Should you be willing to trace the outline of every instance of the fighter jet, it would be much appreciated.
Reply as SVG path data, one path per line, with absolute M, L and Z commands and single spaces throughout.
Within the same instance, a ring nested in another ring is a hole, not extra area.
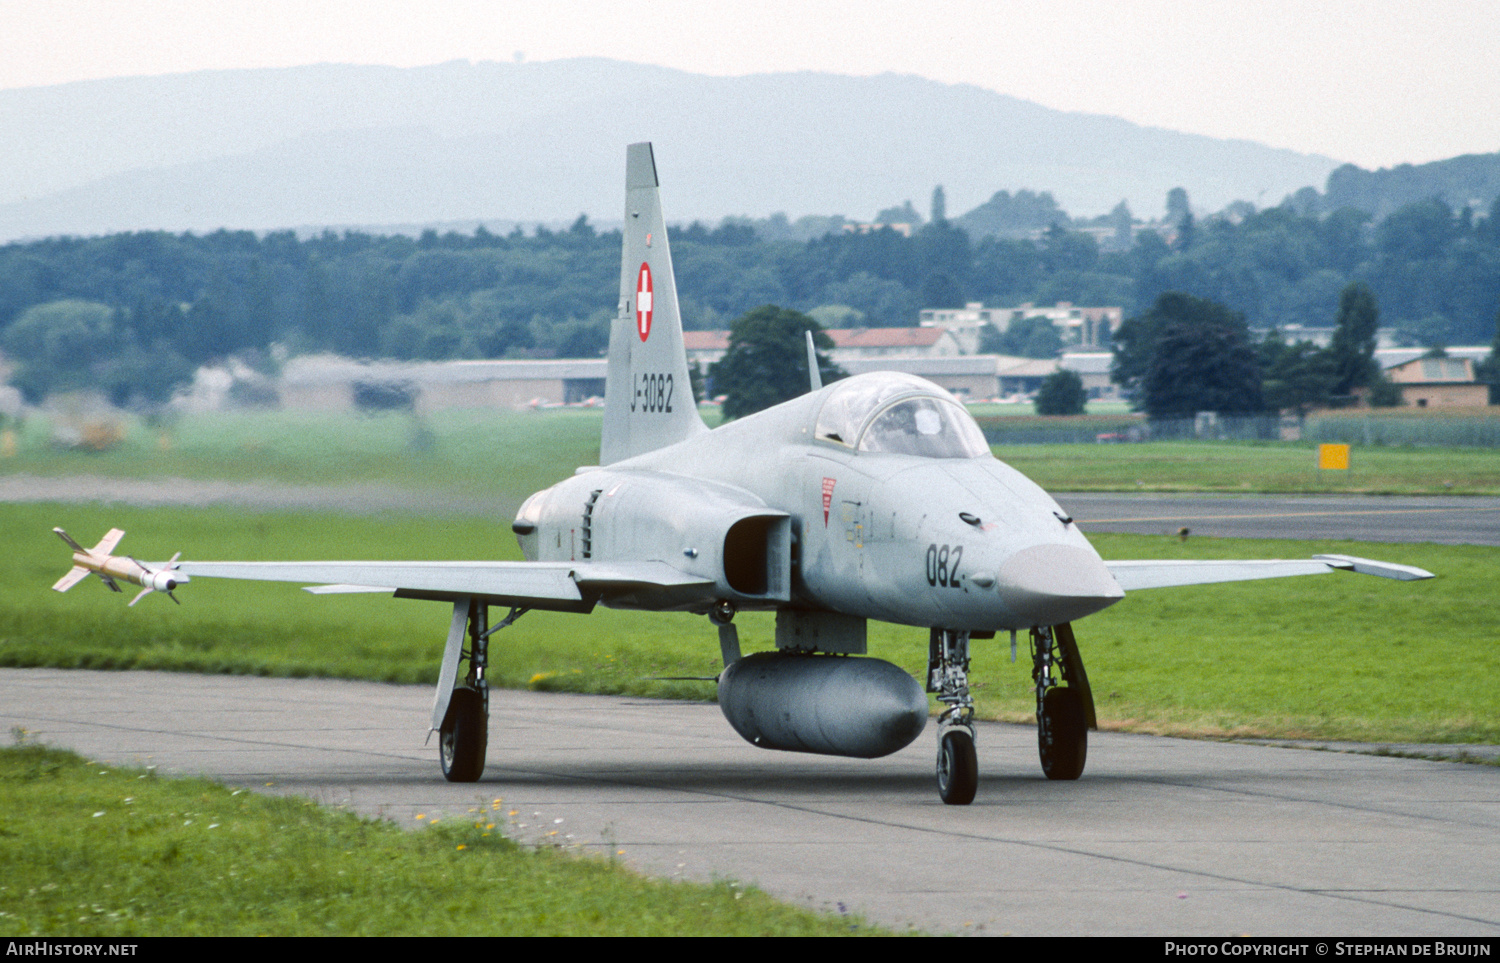
M 598 606 L 705 615 L 716 628 L 724 665 L 716 683 L 721 710 L 740 736 L 763 748 L 864 757 L 887 756 L 916 740 L 929 720 L 928 692 L 940 703 L 936 773 L 939 795 L 948 804 L 968 804 L 977 792 L 978 766 L 969 678 L 971 642 L 1004 632 L 1029 637 L 1042 769 L 1052 779 L 1078 779 L 1085 766 L 1088 728 L 1097 728 L 1093 700 L 1072 624 L 1138 589 L 1312 574 L 1342 569 L 1401 579 L 1431 578 L 1421 569 L 1342 556 L 1276 561 L 1103 561 L 1056 500 L 993 454 L 966 408 L 941 387 L 904 373 L 867 373 L 821 387 L 809 338 L 809 392 L 793 400 L 709 431 L 692 396 L 653 148 L 645 142 L 628 147 L 619 309 L 611 329 L 600 462 L 528 498 L 512 523 L 526 562 L 196 562 L 111 567 L 114 532 L 93 552 L 74 554 L 78 567 L 55 587 L 64 590 L 89 572 L 114 573 L 160 591 L 202 576 L 313 583 L 312 593 L 373 592 L 452 603 L 452 615 L 432 715 L 443 775 L 450 781 L 476 781 L 485 766 L 490 692 L 486 677 L 491 636 L 534 609 L 586 613 Z M 929 660 L 921 684 L 892 663 L 866 656 L 866 626 L 871 618 L 929 630 Z M 775 650 L 742 656 L 734 618 L 746 609 L 775 611 Z M 495 605 L 508 613 L 491 625 Z

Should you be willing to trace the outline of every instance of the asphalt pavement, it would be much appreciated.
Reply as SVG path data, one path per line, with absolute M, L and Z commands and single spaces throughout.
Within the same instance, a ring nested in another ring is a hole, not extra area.
M 1085 532 L 1134 532 L 1146 534 L 1176 534 L 1183 526 L 1203 536 L 1317 539 L 1500 545 L 1500 498 L 1475 496 L 1344 496 L 1100 493 L 1052 493 Z M 116 479 L 84 475 L 55 478 L 26 475 L 0 475 L 0 502 L 100 502 L 147 506 L 224 505 L 255 511 L 320 510 L 360 514 L 406 513 L 483 516 L 508 520 L 518 506 L 513 499 L 411 491 L 376 482 L 326 486 L 292 486 L 269 483 L 181 479 Z
M 411 826 L 485 810 L 503 813 L 512 838 L 617 855 L 627 864 L 654 875 L 752 883 L 787 901 L 833 912 L 857 912 L 890 927 L 979 934 L 1496 936 L 1500 925 L 1500 767 L 1112 733 L 1091 734 L 1088 769 L 1077 783 L 1048 782 L 1039 774 L 1032 726 L 979 725 L 981 783 L 973 806 L 944 807 L 935 792 L 933 733 L 885 760 L 859 760 L 766 751 L 741 742 L 712 705 L 506 691 L 494 695 L 488 768 L 479 784 L 445 784 L 432 746 L 423 746 L 432 693 L 427 689 L 354 682 L 29 669 L 0 671 L 0 722 L 93 759 L 202 775 L 265 792 L 297 793 Z
M 1054 493 L 1053 495 L 1075 519 L 1082 532 L 1129 532 L 1143 534 L 1178 534 L 1183 527 L 1196 536 L 1457 544 L 1500 545 L 1500 497 L 1317 496 L 1313 495 L 1238 496 L 1209 494 Z

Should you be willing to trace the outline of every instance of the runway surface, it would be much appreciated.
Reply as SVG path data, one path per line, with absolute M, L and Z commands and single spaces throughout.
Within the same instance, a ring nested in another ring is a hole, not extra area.
M 1293 495 L 1259 496 L 1125 494 L 1053 493 L 1084 532 L 1130 532 L 1144 534 L 1176 534 L 1182 526 L 1199 536 L 1388 542 L 1432 542 L 1446 544 L 1500 545 L 1500 497 L 1305 496 Z
M 1134 532 L 1146 534 L 1175 534 L 1184 525 L 1200 536 L 1317 539 L 1500 545 L 1500 497 L 1339 496 L 1098 493 L 1052 493 L 1085 532 Z M 514 499 L 410 491 L 374 482 L 327 486 L 292 486 L 255 482 L 210 481 L 189 479 L 113 479 L 96 476 L 45 477 L 26 475 L 0 476 L 0 503 L 45 501 L 118 503 L 144 506 L 221 505 L 256 511 L 319 510 L 358 514 L 389 513 L 480 516 L 508 520 L 518 506 Z
M 1500 923 L 1500 767 L 1115 734 L 1091 734 L 1088 770 L 1076 783 L 1050 783 L 1039 775 L 1032 727 L 980 724 L 980 794 L 971 807 L 943 807 L 934 789 L 932 731 L 898 755 L 871 761 L 768 752 L 740 742 L 713 705 L 504 691 L 495 693 L 487 769 L 481 784 L 443 783 L 432 747 L 423 747 L 430 690 L 352 682 L 0 669 L 0 721 L 96 759 L 203 775 L 262 791 L 296 793 L 415 826 L 414 815 L 457 819 L 500 798 L 513 838 L 595 850 L 622 851 L 625 862 L 653 875 L 751 882 L 788 901 L 836 912 L 845 908 L 887 925 L 939 932 L 1003 934 L 1495 936 Z

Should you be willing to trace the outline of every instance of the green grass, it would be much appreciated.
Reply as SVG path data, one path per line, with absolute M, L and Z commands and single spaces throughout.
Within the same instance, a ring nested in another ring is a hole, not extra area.
M 498 802 L 412 832 L 296 798 L 264 797 L 200 780 L 158 779 L 149 771 L 111 768 L 38 745 L 0 749 L 0 930 L 11 936 L 59 936 L 568 935 L 882 935 L 859 918 L 824 916 L 780 905 L 762 892 L 727 881 L 706 885 L 645 879 L 609 859 L 519 846 L 504 839 L 505 810 Z
M 234 481 L 262 480 L 301 485 L 328 485 L 352 481 L 384 483 L 407 488 L 519 500 L 571 473 L 574 466 L 597 463 L 601 415 L 598 410 L 568 409 L 512 413 L 448 411 L 417 419 L 405 414 L 372 415 L 299 412 L 229 413 L 181 417 L 168 427 L 156 428 L 134 420 L 123 421 L 124 439 L 109 450 L 96 452 L 57 449 L 50 443 L 51 425 L 43 418 L 30 419 L 18 436 L 17 454 L 0 461 L 0 472 L 55 477 L 81 473 L 124 478 L 205 478 Z
M 1349 471 L 1318 471 L 1315 446 L 1308 443 L 1155 442 L 1147 444 L 1088 445 L 1020 445 L 995 447 L 996 455 L 1050 491 L 1228 492 L 1233 493 L 1500 494 L 1500 450 L 1473 448 L 1393 448 L 1354 446 Z
M 279 412 L 185 416 L 163 430 L 128 421 L 123 441 L 104 452 L 63 451 L 50 445 L 51 429 L 45 419 L 31 418 L 19 434 L 15 455 L 0 458 L 0 473 L 57 476 L 88 474 L 126 478 L 189 478 L 305 485 L 375 482 L 408 489 L 518 506 L 526 496 L 569 475 L 575 466 L 597 462 L 601 411 L 584 409 L 555 409 L 535 412 L 441 412 L 417 421 L 410 416 Z M 996 454 L 1051 491 L 1103 491 L 1339 492 L 1409 494 L 1500 494 L 1500 452 L 1495 449 L 1355 446 L 1351 471 L 1318 472 L 1313 442 L 1228 443 L 1187 441 L 1140 444 L 1061 444 L 996 446 Z M 1102 429 L 1121 419 L 1091 415 L 1077 421 Z M 1011 422 L 1043 424 L 1057 420 L 1009 418 Z
M 1436 580 L 1407 584 L 1349 574 L 1139 592 L 1076 627 L 1104 727 L 1141 731 L 1419 742 L 1497 742 L 1500 738 L 1500 615 L 1493 604 L 1500 554 L 1487 547 L 1275 541 L 1099 535 L 1092 540 L 1106 558 L 1292 558 L 1332 551 L 1416 564 L 1439 574 Z M 254 514 L 224 510 L 127 509 L 92 506 L 0 505 L 0 550 L 10 562 L 9 586 L 0 597 L 0 665 L 156 669 L 293 676 L 316 675 L 404 682 L 434 682 L 450 612 L 444 604 L 393 600 L 380 595 L 312 596 L 291 586 L 202 579 L 180 589 L 181 608 L 156 595 L 130 610 L 92 578 L 63 595 L 47 589 L 68 567 L 68 550 L 47 531 L 58 523 L 89 543 L 113 523 L 130 532 L 121 548 L 143 558 L 164 558 L 180 548 L 194 558 L 517 558 L 507 524 L 468 519 L 355 518 L 312 514 Z M 490 679 L 504 687 L 712 699 L 712 684 L 656 680 L 655 676 L 713 676 L 721 669 L 715 632 L 703 617 L 599 610 L 589 617 L 533 612 L 494 638 Z M 1025 720 L 1032 712 L 1025 637 L 1017 665 L 1008 663 L 1008 638 L 975 642 L 974 681 L 982 717 Z M 871 623 L 871 652 L 922 677 L 927 634 L 918 628 Z M 744 613 L 737 621 L 746 651 L 772 647 L 773 623 L 769 614 Z
M 1453 409 L 1405 407 L 1392 409 L 1349 409 L 1319 412 L 1309 416 L 1304 423 L 1302 437 L 1311 441 L 1336 442 L 1370 445 L 1434 445 L 1500 447 L 1500 407 Z

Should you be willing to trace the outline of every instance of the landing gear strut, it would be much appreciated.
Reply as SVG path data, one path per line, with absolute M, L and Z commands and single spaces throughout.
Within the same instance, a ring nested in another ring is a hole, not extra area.
M 1087 752 L 1087 729 L 1096 727 L 1091 694 L 1070 624 L 1065 623 L 1055 626 L 1034 627 L 1031 631 L 1034 681 L 1037 701 L 1038 744 L 1041 767 L 1049 780 L 1077 780 L 1084 770 Z M 1054 667 L 1069 684 L 1064 688 L 1053 674 Z
M 446 709 L 438 726 L 440 762 L 445 779 L 451 782 L 475 782 L 481 777 L 486 762 L 489 693 L 486 676 L 489 636 L 514 622 L 526 609 L 512 608 L 506 618 L 491 628 L 488 623 L 489 605 L 479 599 L 461 598 L 455 602 L 454 618 L 442 677 L 439 682 L 440 696 L 445 686 L 452 686 Z M 468 665 L 462 683 L 454 686 L 459 663 L 466 660 Z M 461 648 L 464 634 L 468 637 L 468 648 Z
M 978 769 L 973 722 L 974 705 L 967 678 L 969 662 L 969 632 L 934 628 L 930 635 L 927 691 L 936 693 L 938 700 L 948 706 L 939 717 L 936 773 L 940 799 L 948 805 L 966 805 L 972 802 L 977 791 Z

